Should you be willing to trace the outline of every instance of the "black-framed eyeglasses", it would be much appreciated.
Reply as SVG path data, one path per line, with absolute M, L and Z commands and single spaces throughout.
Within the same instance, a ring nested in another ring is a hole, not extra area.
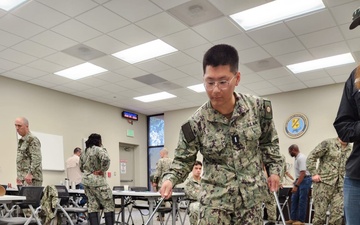
M 231 82 L 236 76 L 234 76 L 229 80 L 225 80 L 225 79 L 218 81 L 210 80 L 206 80 L 204 81 L 204 85 L 205 89 L 210 91 L 214 89 L 216 85 L 219 89 L 223 90 L 227 89 L 229 86 Z

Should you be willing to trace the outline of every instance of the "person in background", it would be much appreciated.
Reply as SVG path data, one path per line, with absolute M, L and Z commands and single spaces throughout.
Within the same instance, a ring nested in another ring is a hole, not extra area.
M 314 182 L 312 194 L 313 195 L 315 212 L 313 220 L 313 225 L 324 225 L 326 221 L 328 207 L 330 206 L 331 212 L 329 220 L 329 225 L 341 225 L 343 221 L 343 186 L 345 171 L 345 163 L 351 152 L 351 145 L 342 141 L 338 138 L 333 138 L 327 139 L 318 144 L 315 149 L 310 152 L 307 159 L 307 169 L 312 175 L 312 181 Z M 318 160 L 319 162 L 318 167 L 316 167 Z
M 296 179 L 293 187 L 291 191 L 292 192 L 291 201 L 291 210 L 290 208 L 291 214 L 291 220 L 287 221 L 286 220 L 286 224 L 301 225 L 305 225 L 305 220 L 308 201 L 308 195 L 311 188 L 312 183 L 311 176 L 309 172 L 306 168 L 306 156 L 300 152 L 299 148 L 296 144 L 292 144 L 288 149 L 289 154 L 293 157 L 295 157 L 294 167 Z
M 353 141 L 353 149 L 346 163 L 345 169 L 344 188 L 343 186 L 344 198 L 344 211 L 347 225 L 358 225 L 360 220 L 360 207 L 353 207 L 359 204 L 360 200 L 360 125 L 359 127 L 360 119 L 360 66 L 359 66 L 353 70 L 345 83 L 341 100 L 336 118 L 333 124 L 340 139 L 345 142 L 352 143 Z M 357 27 L 360 22 L 360 7 L 354 11 L 351 24 L 349 28 L 351 30 Z
M 153 186 L 155 190 L 159 190 L 161 185 L 161 179 L 160 179 L 167 170 L 169 169 L 172 162 L 172 159 L 168 157 L 168 150 L 165 148 L 164 148 L 160 150 L 159 155 L 160 153 L 160 158 L 157 163 L 156 166 L 156 170 L 154 174 L 154 181 Z
M 106 172 L 109 168 L 110 164 L 110 158 L 108 154 L 106 149 L 102 146 L 102 142 L 101 135 L 94 133 L 87 138 L 86 145 L 85 153 L 81 154 L 80 161 L 80 169 L 83 173 L 82 183 L 83 183 L 86 195 L 88 199 L 88 212 L 89 220 L 91 225 L 99 225 L 99 217 L 100 207 L 103 207 L 105 222 L 106 225 L 113 225 L 115 222 L 114 206 L 115 207 L 112 194 L 112 191 L 106 180 L 105 176 Z
M 178 145 L 175 151 L 175 157 L 170 168 L 163 176 L 163 183 L 160 190 L 162 197 L 171 198 L 173 187 L 185 180 L 192 169 L 199 150 L 203 157 L 203 173 L 201 181 L 201 190 L 198 197 L 200 204 L 199 225 L 209 225 L 230 224 L 234 225 L 255 224 L 263 224 L 261 205 L 265 197 L 269 185 L 271 191 L 278 191 L 279 177 L 283 163 L 279 151 L 278 137 L 273 120 L 271 102 L 265 99 L 245 94 L 235 93 L 235 87 L 240 83 L 240 73 L 238 69 L 239 59 L 237 51 L 234 47 L 224 44 L 220 44 L 212 47 L 205 53 L 203 61 L 203 81 L 209 100 L 198 109 L 181 128 Z M 262 171 L 263 165 L 269 166 L 270 175 L 267 181 Z
M 186 196 L 186 197 L 189 201 L 189 206 L 188 204 L 189 212 L 189 216 L 190 224 L 192 225 L 196 225 L 198 220 L 199 210 L 199 204 L 198 197 L 200 193 L 200 184 L 201 180 L 202 164 L 200 161 L 196 161 L 193 167 L 192 174 L 192 175 L 187 178 L 185 182 L 185 186 L 184 189 Z
M 67 179 L 68 178 L 70 182 L 71 185 L 74 181 L 76 185 L 76 189 L 84 189 L 82 182 L 81 184 L 82 178 L 82 173 L 80 169 L 80 164 L 81 148 L 77 147 L 73 150 L 73 155 L 66 160 Z M 86 196 L 83 196 L 79 202 L 80 207 L 81 206 L 83 206 L 86 204 L 87 200 Z M 79 216 L 82 217 L 82 215 Z
M 42 186 L 43 178 L 42 169 L 42 165 L 41 144 L 38 138 L 31 133 L 29 129 L 29 123 L 27 119 L 23 117 L 20 117 L 15 119 L 15 126 L 17 133 L 22 137 L 18 140 L 17 155 L 16 161 L 17 167 L 17 177 L 16 179 L 17 185 L 34 186 Z

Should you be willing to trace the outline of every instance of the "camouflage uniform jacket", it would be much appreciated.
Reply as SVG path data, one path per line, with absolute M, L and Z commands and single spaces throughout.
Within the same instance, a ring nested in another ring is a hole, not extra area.
M 184 190 L 186 195 L 186 198 L 190 200 L 192 202 L 198 201 L 198 197 L 200 193 L 201 185 L 200 187 L 200 182 L 194 179 L 193 176 L 191 176 L 186 179 L 185 184 Z
M 164 173 L 168 170 L 169 170 L 171 164 L 173 160 L 169 158 L 160 158 L 156 165 L 156 170 L 154 175 L 154 179 L 155 183 L 157 183 L 160 188 L 161 185 L 161 181 L 160 179 Z
M 109 168 L 110 164 L 110 159 L 106 149 L 102 147 L 94 146 L 90 147 L 92 148 L 87 148 L 84 153 L 81 154 L 80 161 L 80 169 L 83 173 L 82 183 L 86 186 L 90 186 L 95 187 L 100 186 L 107 185 L 105 174 L 106 172 Z M 97 175 L 93 174 L 94 172 L 95 171 L 102 171 L 104 174 L 102 175 Z
M 34 136 L 30 131 L 29 133 L 20 139 L 18 143 L 16 163 L 17 165 L 17 178 L 23 181 L 28 173 L 32 174 L 34 180 L 43 181 L 42 167 L 41 144 L 38 138 Z
M 247 95 L 234 93 L 236 100 L 232 116 L 229 120 L 217 111 L 213 109 L 209 101 L 199 108 L 185 124 L 181 128 L 178 145 L 175 151 L 175 157 L 170 169 L 164 176 L 163 180 L 169 179 L 173 185 L 183 182 L 191 170 L 196 159 L 199 150 L 203 156 L 203 173 L 201 183 L 201 191 L 199 198 L 201 204 L 222 207 L 226 210 L 232 210 L 234 204 L 240 204 L 236 202 L 237 196 L 241 195 L 245 207 L 252 207 L 262 201 L 266 195 L 267 187 L 266 179 L 263 173 L 262 165 L 268 166 L 270 173 L 279 175 L 282 169 L 282 160 L 279 150 L 278 138 L 272 118 L 272 111 L 270 101 L 258 97 Z
M 49 185 L 44 189 L 43 196 L 41 200 L 41 209 L 40 216 L 43 220 L 43 224 L 51 224 L 51 222 L 55 217 L 56 216 L 54 212 L 59 202 L 58 193 L 56 187 L 53 185 Z M 61 223 L 61 214 L 57 212 L 57 224 L 60 225 Z
M 343 150 L 341 144 L 337 138 L 333 138 L 322 141 L 314 150 L 313 149 L 310 153 L 307 158 L 307 168 L 310 174 L 314 175 L 319 174 L 321 178 L 321 182 L 330 185 L 335 186 L 336 184 L 340 187 L 344 186 L 343 185 L 345 172 L 345 164 L 352 150 L 351 144 L 348 144 Z M 319 163 L 318 168 L 316 168 L 317 160 L 319 158 Z

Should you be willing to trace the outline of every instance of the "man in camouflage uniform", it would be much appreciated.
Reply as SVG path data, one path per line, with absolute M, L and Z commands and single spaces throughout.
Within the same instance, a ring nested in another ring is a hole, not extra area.
M 80 169 L 83 173 L 82 183 L 83 183 L 86 195 L 88 199 L 88 204 L 89 220 L 92 225 L 99 225 L 99 217 L 100 207 L 102 206 L 104 211 L 105 221 L 106 225 L 113 225 L 115 221 L 114 214 L 114 203 L 111 189 L 106 180 L 106 172 L 109 168 L 110 164 L 110 159 L 106 149 L 102 146 L 102 142 L 100 134 L 91 134 L 86 142 L 86 147 L 85 152 L 81 154 L 80 161 Z
M 167 198 L 171 196 L 173 187 L 177 184 L 183 182 L 190 172 L 195 161 L 198 151 L 203 155 L 203 173 L 201 181 L 201 190 L 199 196 L 200 206 L 199 225 L 208 225 L 230 224 L 237 225 L 263 224 L 261 205 L 266 195 L 268 181 L 270 191 L 277 191 L 279 183 L 279 176 L 282 166 L 282 160 L 279 151 L 278 136 L 272 118 L 271 102 L 262 98 L 245 94 L 235 93 L 235 87 L 240 83 L 240 73 L 238 69 L 239 59 L 236 49 L 228 45 L 220 44 L 212 47 L 205 53 L 203 62 L 204 84 L 209 100 L 197 110 L 181 128 L 178 145 L 175 151 L 175 157 L 169 171 L 164 174 L 163 181 L 160 191 L 163 197 Z M 263 165 L 269 166 L 270 175 L 267 181 L 262 171 Z
M 190 224 L 192 225 L 196 225 L 198 220 L 199 208 L 199 204 L 198 197 L 200 193 L 200 184 L 201 178 L 202 164 L 200 161 L 196 161 L 193 167 L 192 174 L 192 175 L 187 178 L 185 182 L 185 186 L 184 190 L 186 195 L 186 197 L 189 201 L 188 210 L 189 208 L 189 216 Z
M 160 158 L 157 163 L 156 166 L 156 171 L 155 171 L 153 180 L 154 180 L 153 186 L 155 190 L 159 190 L 159 189 L 161 186 L 161 179 L 160 179 L 165 172 L 169 169 L 172 162 L 172 158 L 171 160 L 168 156 L 168 150 L 165 148 L 164 148 L 160 150 L 159 155 L 160 153 Z
M 351 145 L 342 141 L 338 138 L 332 138 L 323 141 L 313 150 L 310 153 L 307 159 L 307 168 L 312 175 L 312 179 L 314 183 L 313 188 L 314 207 L 315 211 L 313 222 L 314 225 L 321 225 L 325 224 L 326 218 L 326 212 L 328 209 L 329 204 L 330 206 L 331 214 L 329 220 L 329 225 L 341 225 L 343 220 L 343 187 L 345 171 L 345 163 L 350 154 L 352 149 Z M 316 167 L 317 161 L 319 158 L 319 164 L 317 169 Z
M 15 127 L 17 132 L 21 137 L 18 142 L 17 155 L 16 161 L 17 167 L 17 178 L 16 180 L 18 185 L 42 186 L 43 177 L 42 170 L 42 166 L 41 145 L 39 139 L 30 132 L 29 127 L 29 123 L 27 119 L 23 117 L 20 117 L 15 120 Z

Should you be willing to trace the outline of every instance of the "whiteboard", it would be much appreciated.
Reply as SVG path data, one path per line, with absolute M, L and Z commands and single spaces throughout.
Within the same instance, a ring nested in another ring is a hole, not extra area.
M 64 159 L 63 136 L 56 135 L 37 132 L 35 132 L 31 131 L 31 133 L 37 137 L 40 141 L 41 145 L 42 161 L 42 169 L 44 170 L 61 171 L 65 171 L 64 160 Z

